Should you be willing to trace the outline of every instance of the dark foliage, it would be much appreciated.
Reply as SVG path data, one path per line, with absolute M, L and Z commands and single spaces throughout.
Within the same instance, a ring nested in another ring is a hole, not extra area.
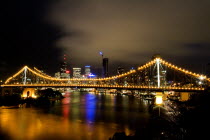
M 19 94 L 10 94 L 12 95 L 7 94 L 4 96 L 0 96 L 0 105 L 9 106 L 14 105 L 12 106 L 17 105 L 21 103 L 21 95 Z

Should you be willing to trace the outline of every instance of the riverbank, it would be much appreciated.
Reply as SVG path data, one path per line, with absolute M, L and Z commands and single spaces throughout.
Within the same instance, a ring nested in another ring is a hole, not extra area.
M 13 95 L 8 95 L 0 96 L 0 106 L 15 107 L 13 106 L 17 107 L 21 107 L 36 106 L 47 106 L 51 104 L 51 102 L 58 100 L 62 100 L 64 97 L 61 96 L 55 97 L 40 96 L 36 98 L 29 97 L 27 98 L 20 98 L 22 97 L 18 94 L 11 94 Z
M 126 136 L 124 132 L 116 132 L 113 136 L 108 139 L 111 140 L 140 140 L 138 139 L 145 140 L 158 140 L 162 139 L 167 140 L 177 140 L 200 139 L 205 139 L 207 138 L 209 133 L 207 128 L 206 127 L 210 126 L 210 116 L 209 112 L 210 108 L 210 93 L 206 92 L 201 92 L 203 93 L 197 93 L 193 94 L 190 98 L 190 100 L 184 102 L 176 101 L 169 101 L 165 102 L 164 107 L 159 109 L 161 110 L 160 111 L 156 108 L 151 111 L 151 117 L 149 122 L 147 126 L 146 126 L 141 130 L 137 130 L 135 134 L 132 136 L 127 135 Z

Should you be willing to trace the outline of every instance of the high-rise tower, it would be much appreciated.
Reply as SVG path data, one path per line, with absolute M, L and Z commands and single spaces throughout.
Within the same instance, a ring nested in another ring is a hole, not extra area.
M 61 74 L 62 73 L 66 73 L 67 68 L 66 55 L 64 53 L 63 62 L 61 64 L 60 69 Z
M 108 77 L 108 58 L 103 58 L 103 77 Z
M 63 61 L 61 64 L 60 71 L 60 78 L 66 79 L 70 78 L 70 71 L 67 67 L 67 58 L 66 54 L 64 54 Z
M 81 78 L 81 68 L 73 68 L 73 78 Z
M 90 67 L 88 64 L 86 67 L 85 65 L 85 77 L 88 77 L 89 76 L 91 72 Z

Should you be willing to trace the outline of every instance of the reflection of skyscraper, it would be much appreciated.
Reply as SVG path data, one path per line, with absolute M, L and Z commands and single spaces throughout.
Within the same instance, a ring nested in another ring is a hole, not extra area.
M 103 58 L 103 77 L 108 77 L 108 58 Z

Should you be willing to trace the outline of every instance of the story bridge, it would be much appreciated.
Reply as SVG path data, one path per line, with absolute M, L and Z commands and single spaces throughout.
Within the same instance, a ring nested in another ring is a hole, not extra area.
M 117 89 L 139 90 L 162 91 L 177 91 L 184 92 L 199 91 L 203 91 L 210 86 L 210 78 L 204 75 L 193 72 L 172 64 L 166 61 L 159 57 L 155 57 L 150 61 L 143 65 L 122 74 L 109 77 L 102 78 L 98 78 L 74 79 L 76 78 L 64 79 L 56 78 L 48 75 L 42 72 L 38 69 L 34 67 L 33 69 L 27 66 L 25 66 L 12 76 L 7 79 L 4 84 L 1 85 L 2 88 L 15 88 L 19 87 L 24 88 L 32 88 L 49 87 L 53 87 L 57 88 L 61 87 L 72 88 L 76 87 L 79 88 L 94 88 Z

